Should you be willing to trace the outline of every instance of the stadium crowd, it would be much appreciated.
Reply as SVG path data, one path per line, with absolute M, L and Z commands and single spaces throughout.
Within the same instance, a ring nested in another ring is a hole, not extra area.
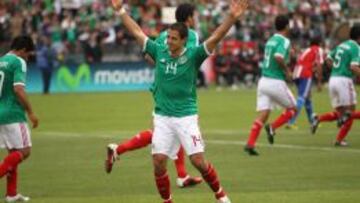
M 58 61 L 80 59 L 89 62 L 114 61 L 125 59 L 141 60 L 140 48 L 134 44 L 134 39 L 125 31 L 119 19 L 115 17 L 108 1 L 98 0 L 1 0 L 0 5 L 0 47 L 5 48 L 13 37 L 25 33 L 29 34 L 39 43 L 51 39 L 52 47 L 56 52 Z M 252 2 L 251 8 L 245 19 L 239 22 L 231 32 L 214 58 L 214 69 L 218 76 L 223 76 L 225 82 L 230 85 L 237 81 L 255 81 L 259 71 L 259 67 L 265 41 L 273 34 L 272 24 L 274 16 L 281 13 L 288 13 L 291 17 L 291 37 L 294 56 L 292 61 L 296 60 L 295 56 L 303 47 L 307 46 L 309 39 L 315 36 L 319 36 L 324 40 L 325 50 L 330 48 L 338 42 L 330 38 L 336 25 L 346 21 L 346 19 L 360 19 L 360 13 L 354 9 L 359 3 L 355 0 L 308 0 L 304 1 L 292 0 L 257 0 Z M 161 18 L 162 7 L 173 6 L 185 1 L 174 0 L 129 0 L 131 15 L 142 27 L 146 34 L 154 38 L 166 27 Z M 198 13 L 198 26 L 196 27 L 201 39 L 205 39 L 224 18 L 223 13 L 227 6 L 227 0 L 194 0 Z

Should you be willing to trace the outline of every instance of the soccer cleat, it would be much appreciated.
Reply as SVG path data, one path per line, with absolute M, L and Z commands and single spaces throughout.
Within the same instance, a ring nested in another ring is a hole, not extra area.
M 217 199 L 217 203 L 231 203 L 230 199 L 228 198 L 225 192 L 221 187 L 219 190 L 220 191 L 215 194 L 215 198 Z
M 171 200 L 171 196 L 170 199 L 166 200 L 165 199 L 163 203 L 173 203 L 172 198 Z
M 217 203 L 231 203 L 230 199 L 226 196 L 222 197 L 217 200 Z
M 274 139 L 275 133 L 273 129 L 270 124 L 266 124 L 265 129 L 265 130 L 267 134 L 267 138 L 269 143 L 272 144 L 274 143 Z
M 111 173 L 112 169 L 114 163 L 118 157 L 117 150 L 116 152 L 117 146 L 116 144 L 109 144 L 107 147 L 107 159 L 105 161 L 105 170 L 107 173 Z
M 298 130 L 299 128 L 297 125 L 293 124 L 289 124 L 285 126 L 286 129 L 291 130 Z
M 319 126 L 320 121 L 319 120 L 318 116 L 314 115 L 316 116 L 313 116 L 311 125 L 310 129 L 311 127 L 311 133 L 314 134 L 315 134 Z
M 348 147 L 349 146 L 348 141 L 347 143 L 344 139 L 343 141 L 339 141 L 341 142 L 337 141 L 335 142 L 334 145 L 336 147 Z
M 30 198 L 22 195 L 23 194 L 18 194 L 14 196 L 7 196 L 5 197 L 5 201 L 6 203 L 19 202 L 26 202 L 30 201 Z
M 244 151 L 246 152 L 251 156 L 258 156 L 259 154 L 255 149 L 254 147 L 251 147 L 247 145 L 244 147 Z
M 191 187 L 201 183 L 203 181 L 202 178 L 198 177 L 190 177 L 189 175 L 184 178 L 177 178 L 176 183 L 178 187 L 182 188 Z

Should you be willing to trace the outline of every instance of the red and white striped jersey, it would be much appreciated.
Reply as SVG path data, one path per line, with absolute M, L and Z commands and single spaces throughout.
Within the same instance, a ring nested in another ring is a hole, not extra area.
M 314 45 L 305 50 L 300 56 L 295 67 L 293 74 L 294 79 L 299 78 L 312 78 L 313 74 L 313 67 L 316 65 L 320 65 L 324 63 L 324 54 L 323 50 L 320 46 Z

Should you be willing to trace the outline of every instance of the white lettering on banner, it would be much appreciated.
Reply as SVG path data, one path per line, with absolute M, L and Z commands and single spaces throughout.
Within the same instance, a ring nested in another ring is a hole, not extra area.
M 140 70 L 116 70 L 112 71 L 110 70 L 106 70 L 96 71 L 95 74 L 95 84 L 102 85 L 113 84 L 117 85 L 122 84 L 135 84 L 152 83 L 154 79 L 154 73 L 152 70 L 148 69 L 144 69 Z

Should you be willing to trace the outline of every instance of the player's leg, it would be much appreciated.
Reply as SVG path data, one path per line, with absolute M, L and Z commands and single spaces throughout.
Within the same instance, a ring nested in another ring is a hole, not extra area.
M 156 186 L 160 195 L 164 202 L 165 203 L 170 203 L 172 202 L 170 184 L 170 180 L 167 172 L 166 165 L 168 157 L 167 155 L 161 154 L 153 154 L 153 158 L 154 172 Z
M 126 152 L 143 148 L 151 144 L 152 134 L 153 134 L 152 130 L 143 130 L 131 138 L 131 139 L 119 144 L 116 150 L 117 154 L 120 155 Z
M 335 143 L 335 146 L 346 146 L 348 145 L 345 139 L 351 129 L 353 122 L 354 118 L 350 118 L 346 120 L 340 128 L 340 129 L 337 135 Z M 340 112 L 339 114 L 343 115 L 347 112 L 353 112 L 355 109 L 355 105 L 351 105 L 349 106 L 339 107 L 337 108 L 338 112 Z
M 285 110 L 279 117 L 275 119 L 275 121 L 270 124 L 265 126 L 266 131 L 268 135 L 268 140 L 270 144 L 273 144 L 274 140 L 275 132 L 275 130 L 279 128 L 290 121 L 291 118 L 295 115 L 297 111 L 296 108 L 295 99 L 292 93 L 284 81 L 279 81 L 276 83 L 277 88 L 273 88 L 269 90 L 269 94 L 274 102 L 286 109 Z
M 221 185 L 220 182 L 219 178 L 217 174 L 216 170 L 213 165 L 205 160 L 203 153 L 200 153 L 202 152 L 191 155 L 190 154 L 190 159 L 195 168 L 197 168 L 200 173 L 201 173 L 203 178 L 207 183 L 211 189 L 214 193 L 215 197 L 218 201 L 218 202 L 225 203 L 230 203 L 230 201 L 225 192 L 225 191 Z
M 268 83 L 263 78 L 259 80 L 257 92 L 257 105 L 256 109 L 258 113 L 259 112 L 257 117 L 255 121 L 253 122 L 251 130 L 248 139 L 247 144 L 244 148 L 244 151 L 248 153 L 250 155 L 258 155 L 258 153 L 255 149 L 256 142 L 260 134 L 262 128 L 267 121 L 271 111 L 273 105 L 272 104 L 271 99 L 267 93 Z
M 331 102 L 333 109 L 335 109 L 341 106 L 342 106 L 341 101 L 340 93 L 344 90 L 342 86 L 342 80 L 341 82 L 338 78 L 332 77 L 331 77 L 329 81 L 329 94 Z M 331 122 L 339 119 L 341 115 L 337 110 L 334 111 L 326 113 L 316 116 L 312 119 L 311 130 L 312 134 L 315 134 L 320 123 L 323 122 Z
M 2 145 L 9 149 L 8 154 L 0 165 L 0 177 L 7 175 L 7 188 L 5 200 L 6 202 L 27 201 L 31 198 L 29 198 L 17 193 L 17 169 L 19 164 L 24 160 L 30 156 L 31 150 L 31 138 L 29 129 L 26 123 L 13 123 L 15 124 L 4 125 L 0 126 L 0 133 L 1 137 Z
M 311 96 L 309 96 L 309 97 L 305 99 L 305 108 L 307 116 L 308 122 L 311 124 L 313 121 L 313 117 L 315 117 L 315 114 L 313 110 L 313 106 L 311 98 Z
M 107 147 L 107 157 L 105 161 L 105 171 L 109 174 L 112 170 L 113 165 L 115 161 L 119 158 L 119 155 L 121 155 L 129 151 L 140 149 L 145 147 L 151 144 L 152 136 L 152 130 L 145 130 L 140 132 L 134 136 L 130 139 L 117 145 L 118 144 L 109 144 Z
M 188 116 L 181 118 L 177 119 L 176 128 L 177 134 L 182 146 L 183 146 L 191 161 L 194 166 L 202 175 L 203 179 L 207 182 L 211 189 L 214 193 L 216 198 L 219 202 L 226 203 L 230 202 L 224 191 L 221 186 L 215 168 L 209 163 L 205 159 L 203 154 L 204 150 L 204 142 L 201 135 L 200 129 L 198 125 L 198 116 Z
M 298 80 L 296 83 L 296 84 L 298 91 L 298 97 L 296 103 L 296 107 L 297 111 L 295 115 L 293 116 L 289 122 L 290 125 L 294 125 L 298 116 L 300 113 L 306 101 L 309 96 L 310 91 L 311 87 L 311 79 L 298 79 Z
M 262 128 L 264 124 L 267 121 L 270 114 L 271 110 L 262 110 L 264 111 L 260 111 L 257 118 L 252 125 L 252 126 L 248 139 L 247 143 L 244 149 L 244 151 L 248 153 L 250 155 L 254 155 L 256 156 L 260 154 L 255 150 L 256 142 L 260 134 Z
M 201 183 L 202 182 L 202 178 L 198 177 L 192 177 L 187 173 L 185 165 L 185 155 L 184 150 L 182 146 L 180 146 L 180 148 L 177 154 L 177 158 L 174 162 L 176 169 L 178 178 L 177 176 L 177 178 L 176 183 L 178 187 L 183 188 L 193 186 Z
M 161 197 L 165 203 L 170 203 L 172 202 L 170 186 L 170 180 L 167 171 L 167 166 L 166 168 L 168 158 L 175 159 L 180 148 L 180 144 L 173 130 L 173 126 L 172 119 L 168 117 L 164 116 L 154 115 L 154 130 L 152 140 L 152 150 L 154 170 L 154 174 L 155 178 L 156 186 Z

